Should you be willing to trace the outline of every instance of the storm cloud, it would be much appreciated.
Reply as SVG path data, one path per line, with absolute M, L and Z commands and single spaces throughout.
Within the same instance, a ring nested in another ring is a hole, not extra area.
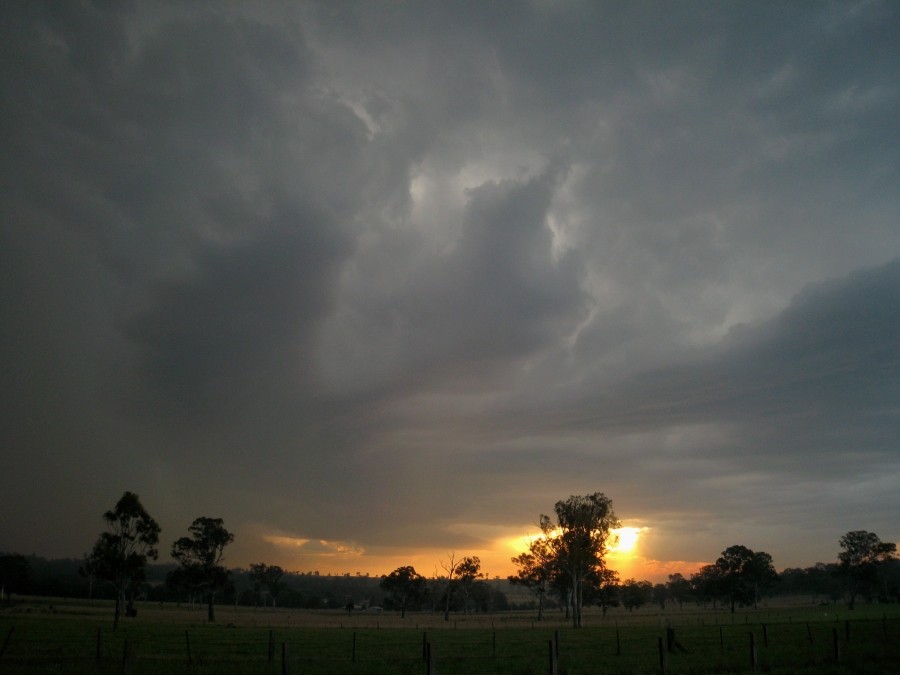
M 74 556 L 90 548 L 102 514 L 126 488 L 136 492 L 174 540 L 196 515 L 221 516 L 236 534 L 234 565 L 265 559 L 296 569 L 387 571 L 409 559 L 430 572 L 441 551 L 464 550 L 504 565 L 509 553 L 496 542 L 521 535 L 561 497 L 603 490 L 625 522 L 642 527 L 646 569 L 710 559 L 734 542 L 769 551 L 779 568 L 834 559 L 841 534 L 863 528 L 897 541 L 900 407 L 900 170 L 898 6 L 880 1 L 796 5 L 780 3 L 272 3 L 201 5 L 7 2 L 0 9 L 0 274 L 0 386 L 5 484 L 0 549 Z

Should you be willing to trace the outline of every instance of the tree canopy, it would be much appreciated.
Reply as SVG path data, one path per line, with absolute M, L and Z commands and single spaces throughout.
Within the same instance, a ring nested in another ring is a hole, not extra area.
M 401 618 L 405 618 L 405 612 L 408 607 L 422 596 L 426 588 L 426 579 L 416 571 L 413 566 L 404 566 L 396 569 L 380 581 L 380 588 L 388 593 L 393 604 L 401 609 Z
M 221 518 L 198 517 L 188 529 L 192 536 L 180 538 L 173 543 L 171 554 L 182 566 L 172 574 L 171 578 L 174 584 L 201 591 L 208 597 L 208 621 L 215 622 L 214 607 L 215 594 L 229 582 L 229 571 L 219 564 L 224 560 L 224 548 L 233 541 L 234 535 L 225 528 Z
M 841 570 L 845 577 L 849 596 L 849 608 L 854 609 L 857 596 L 861 594 L 868 595 L 872 592 L 873 587 L 877 587 L 880 569 L 885 563 L 893 558 L 896 552 L 896 543 L 884 542 L 874 533 L 862 530 L 848 532 L 840 538 L 839 543 L 842 550 L 838 555 Z
M 612 529 L 620 525 L 612 509 L 612 501 L 599 491 L 585 496 L 572 496 L 555 504 L 555 522 L 551 517 L 542 514 L 540 518 L 541 529 L 548 542 L 557 566 L 567 580 L 572 600 L 574 627 L 582 627 L 583 585 L 590 575 L 603 569 L 608 539 Z
M 97 540 L 88 559 L 88 564 L 95 577 L 111 582 L 117 592 L 114 614 L 114 628 L 118 627 L 122 609 L 127 597 L 129 614 L 133 612 L 133 596 L 136 585 L 143 581 L 147 561 L 158 557 L 157 543 L 159 539 L 160 527 L 144 508 L 136 494 L 126 491 L 113 508 L 102 515 L 108 529 Z

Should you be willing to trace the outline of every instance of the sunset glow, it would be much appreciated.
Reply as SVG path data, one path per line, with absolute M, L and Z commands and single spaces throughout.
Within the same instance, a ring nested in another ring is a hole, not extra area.
M 611 544 L 608 549 L 609 553 L 622 555 L 623 554 L 633 553 L 638 543 L 640 532 L 640 528 L 632 527 L 622 527 L 612 530 Z

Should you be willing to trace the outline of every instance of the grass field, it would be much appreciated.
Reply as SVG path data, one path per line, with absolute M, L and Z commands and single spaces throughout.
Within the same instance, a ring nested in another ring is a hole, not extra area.
M 443 675 L 470 673 L 543 674 L 551 672 L 551 652 L 558 640 L 557 668 L 559 675 L 662 672 L 659 644 L 669 626 L 683 649 L 664 654 L 668 674 L 752 672 L 751 633 L 755 644 L 757 673 L 900 673 L 900 605 L 861 606 L 852 612 L 843 607 L 773 606 L 736 613 L 694 609 L 659 611 L 645 608 L 638 612 L 586 613 L 585 628 L 573 630 L 559 613 L 538 624 L 530 611 L 490 615 L 454 616 L 446 623 L 440 614 L 379 615 L 297 610 L 217 607 L 217 624 L 206 623 L 204 608 L 139 604 L 139 617 L 123 620 L 119 630 L 112 632 L 112 608 L 108 603 L 34 598 L 0 608 L 0 673 L 131 673 L 135 675 L 171 673 L 420 674 L 428 672 L 423 655 L 424 641 L 429 643 L 434 672 Z

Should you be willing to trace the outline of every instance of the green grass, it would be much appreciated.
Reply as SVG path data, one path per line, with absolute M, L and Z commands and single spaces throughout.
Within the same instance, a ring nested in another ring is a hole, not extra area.
M 124 619 L 118 632 L 111 629 L 111 607 L 102 603 L 36 601 L 0 609 L 0 644 L 10 638 L 0 662 L 0 673 L 122 673 L 127 640 L 129 656 L 127 671 L 133 675 L 239 673 L 281 674 L 282 648 L 285 644 L 291 674 L 424 674 L 423 638 L 426 634 L 438 674 L 472 673 L 543 674 L 549 672 L 550 645 L 558 632 L 560 675 L 660 673 L 658 642 L 668 624 L 686 651 L 666 655 L 669 674 L 750 673 L 750 633 L 756 642 L 757 673 L 887 673 L 900 671 L 900 605 L 863 606 L 853 612 L 837 607 L 776 607 L 731 614 L 707 610 L 618 612 L 605 617 L 587 613 L 585 629 L 574 630 L 557 614 L 545 623 L 533 622 L 530 612 L 452 617 L 450 623 L 433 614 L 415 614 L 405 617 L 313 612 L 217 608 L 218 624 L 207 624 L 202 609 L 141 605 L 137 619 Z M 834 632 L 838 633 L 841 661 L 837 666 L 834 654 Z M 268 661 L 270 632 L 274 648 L 274 660 Z

